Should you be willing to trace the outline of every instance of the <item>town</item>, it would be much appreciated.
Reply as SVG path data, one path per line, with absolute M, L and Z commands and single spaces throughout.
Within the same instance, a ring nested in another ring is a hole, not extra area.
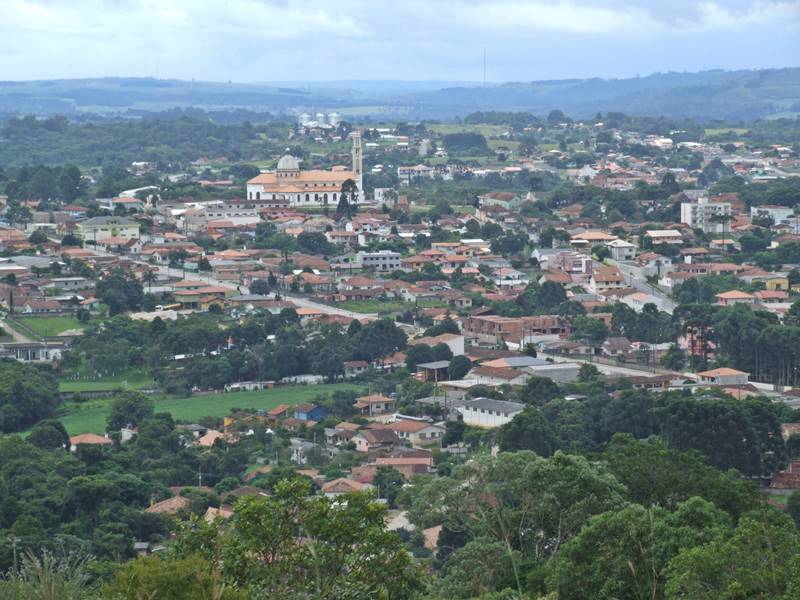
M 217 527 L 232 517 L 242 497 L 303 502 L 304 488 L 330 500 L 369 493 L 388 510 L 381 530 L 401 533 L 410 561 L 429 561 L 440 572 L 434 585 L 446 597 L 471 597 L 502 586 L 512 567 L 486 517 L 463 512 L 447 490 L 469 477 L 492 479 L 518 459 L 526 463 L 492 485 L 507 486 L 565 460 L 557 478 L 581 468 L 592 487 L 608 472 L 628 491 L 608 491 L 589 515 L 607 511 L 621 493 L 637 503 L 677 503 L 677 512 L 699 510 L 680 501 L 713 502 L 701 486 L 739 486 L 742 498 L 712 510 L 743 511 L 759 502 L 798 511 L 800 455 L 800 261 L 800 160 L 795 121 L 782 130 L 761 122 L 744 132 L 610 114 L 579 121 L 554 110 L 542 119 L 529 114 L 472 114 L 459 123 L 350 123 L 336 114 L 302 115 L 251 165 L 220 156 L 168 163 L 136 160 L 114 173 L 72 166 L 11 168 L 5 171 L 0 295 L 3 305 L 1 430 L 28 436 L 3 440 L 4 486 L 35 457 L 18 446 L 68 450 L 38 482 L 22 486 L 2 517 L 17 544 L 41 545 L 70 518 L 84 524 L 73 535 L 101 558 L 157 555 L 170 545 L 169 519 L 196 516 Z M 689 478 L 679 489 L 640 489 L 638 468 Z M 458 574 L 479 554 L 498 552 L 499 570 L 465 581 Z M 37 501 L 56 480 L 73 516 L 51 514 Z M 544 547 L 517 550 L 552 554 L 550 536 L 606 535 L 589 530 L 545 534 Z M 572 581 L 556 574 L 556 586 L 567 599 Z M 57 466 L 65 460 L 81 473 L 80 483 Z M 583 559 L 558 556 L 571 569 L 586 569 Z M 12 121 L 5 135 L 38 125 Z M 604 468 L 580 457 L 600 452 Z M 481 483 L 465 494 L 480 504 Z M 466 534 L 474 526 L 488 527 L 482 538 Z M 121 496 L 124 478 L 138 482 Z M 408 591 L 423 583 L 409 574 Z M 547 591 L 534 577 L 529 589 Z
M 292 0 L 72 2 L 8 0 L 0 32 L 0 600 L 797 600 L 800 596 L 800 91 L 800 12 L 795 2 L 690 3 L 594 0 L 418 3 Z

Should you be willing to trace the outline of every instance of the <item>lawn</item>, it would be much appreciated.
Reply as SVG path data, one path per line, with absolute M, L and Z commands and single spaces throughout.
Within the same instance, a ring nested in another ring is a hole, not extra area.
M 487 138 L 500 135 L 509 131 L 510 127 L 501 125 L 475 124 L 434 124 L 432 125 L 426 125 L 428 129 L 442 135 L 465 132 L 470 133 L 478 133 Z
M 735 133 L 741 135 L 747 133 L 749 130 L 746 128 L 724 127 L 718 128 L 706 128 L 704 132 L 706 136 L 722 135 L 730 132 Z
M 359 386 L 352 384 L 323 384 L 303 386 L 283 386 L 264 391 L 224 393 L 220 392 L 204 395 L 198 395 L 182 398 L 159 396 L 155 398 L 155 412 L 169 412 L 176 420 L 195 421 L 205 416 L 220 417 L 228 415 L 233 408 L 250 408 L 268 410 L 282 403 L 294 405 L 309 401 L 319 394 L 329 394 L 337 390 L 360 390 Z M 80 404 L 68 403 L 66 412 L 59 417 L 70 435 L 75 435 L 88 432 L 101 433 L 105 432 L 105 423 L 110 407 L 110 399 L 104 399 Z
M 407 310 L 412 310 L 416 307 L 413 302 L 395 301 L 366 300 L 364 301 L 351 301 L 337 302 L 335 307 L 358 313 L 380 313 L 403 312 Z M 434 300 L 421 301 L 416 305 L 421 308 L 430 308 L 447 307 L 445 302 Z
M 73 316 L 55 316 L 51 317 L 17 317 L 17 320 L 28 327 L 41 336 L 55 336 L 65 331 L 75 329 L 83 330 L 92 323 L 83 323 Z
M 78 392 L 101 391 L 118 389 L 137 390 L 152 387 L 154 383 L 153 379 L 144 372 L 140 370 L 133 370 L 114 376 L 99 378 L 93 378 L 83 377 L 75 379 L 69 378 L 65 378 L 59 379 L 59 391 L 64 392 Z

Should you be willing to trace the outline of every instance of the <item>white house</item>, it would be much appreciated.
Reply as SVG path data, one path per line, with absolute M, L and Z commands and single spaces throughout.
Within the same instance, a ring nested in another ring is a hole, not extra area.
M 466 425 L 485 428 L 494 428 L 499 427 L 509 422 L 518 414 L 522 412 L 525 407 L 523 404 L 519 403 L 487 398 L 477 398 L 466 402 L 466 403 L 458 408 Z
M 606 246 L 610 252 L 612 259 L 619 261 L 630 260 L 634 258 L 636 253 L 636 245 L 621 239 L 615 239 L 606 243 Z

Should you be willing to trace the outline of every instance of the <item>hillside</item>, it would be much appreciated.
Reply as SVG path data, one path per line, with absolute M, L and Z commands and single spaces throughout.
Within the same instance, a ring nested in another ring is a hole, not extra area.
M 257 83 L 247 84 L 128 78 L 15 82 L 0 82 L 0 115 L 39 114 L 66 114 L 74 117 L 116 114 L 138 115 L 180 107 L 196 107 L 214 111 L 250 110 L 259 112 L 288 113 L 304 110 L 326 109 L 360 117 L 427 118 L 447 119 L 481 110 L 523 110 L 543 115 L 556 107 L 575 117 L 592 116 L 598 112 L 619 111 L 635 115 L 659 115 L 691 118 L 703 121 L 721 120 L 733 122 L 800 113 L 800 68 L 765 70 L 711 71 L 696 73 L 667 73 L 627 79 L 579 79 L 495 84 L 386 81 L 356 81 Z

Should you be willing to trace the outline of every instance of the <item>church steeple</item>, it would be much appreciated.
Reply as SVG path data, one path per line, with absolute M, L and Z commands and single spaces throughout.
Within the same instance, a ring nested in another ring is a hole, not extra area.
M 358 131 L 354 131 L 352 135 L 353 140 L 352 155 L 352 168 L 355 176 L 355 180 L 358 187 L 358 193 L 361 198 L 364 198 L 363 193 L 363 155 L 361 133 Z

